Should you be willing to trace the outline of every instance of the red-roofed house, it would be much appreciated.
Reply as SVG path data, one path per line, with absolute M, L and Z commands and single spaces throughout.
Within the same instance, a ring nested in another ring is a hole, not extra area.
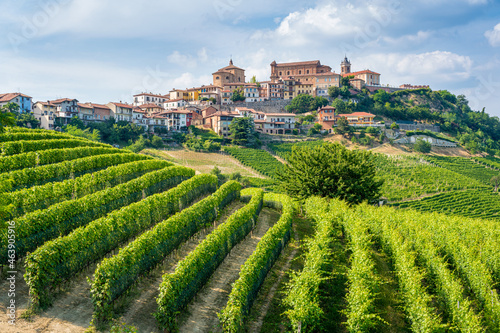
M 138 106 L 146 104 L 155 104 L 159 106 L 162 106 L 165 101 L 169 99 L 169 96 L 160 95 L 160 94 L 145 93 L 141 93 L 141 94 L 134 95 L 134 100 L 133 104 L 134 106 Z
M 336 120 L 341 119 L 339 118 L 345 117 L 348 121 L 350 125 L 355 125 L 368 126 L 373 125 L 375 124 L 373 120 L 375 116 L 375 115 L 369 113 L 363 112 L 353 112 L 355 113 L 347 114 L 340 114 L 336 116 Z
M 134 108 L 134 106 L 129 104 L 119 103 L 115 103 L 111 102 L 106 105 L 111 109 L 111 116 L 113 116 L 116 121 L 128 121 L 128 122 L 132 121 L 132 112 Z
M 32 112 L 33 105 L 32 104 L 32 97 L 29 96 L 21 93 L 3 93 L 5 94 L 0 94 L 0 107 L 2 107 L 7 104 L 10 103 L 14 103 L 18 105 L 19 105 L 19 112 L 22 113 L 28 113 Z

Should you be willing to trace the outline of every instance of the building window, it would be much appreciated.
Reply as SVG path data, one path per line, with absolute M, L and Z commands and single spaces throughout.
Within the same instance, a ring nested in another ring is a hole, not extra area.
M 308 73 L 306 74 L 309 74 L 309 70 L 305 71 Z
M 302 74 L 301 70 L 299 70 L 299 75 Z
M 287 75 L 290 75 L 290 71 L 287 71 Z

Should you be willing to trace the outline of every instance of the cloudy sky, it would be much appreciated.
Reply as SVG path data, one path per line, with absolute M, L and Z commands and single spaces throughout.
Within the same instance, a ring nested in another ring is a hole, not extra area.
M 339 1 L 199 0 L 169 1 L 157 0 L 0 0 L 0 92 L 21 91 L 33 97 L 35 101 L 67 97 L 76 98 L 82 102 L 106 103 L 112 101 L 132 101 L 132 95 L 141 92 L 166 93 L 173 88 L 181 89 L 211 83 L 211 73 L 227 65 L 231 56 L 236 66 L 246 69 L 247 79 L 254 75 L 260 80 L 269 80 L 271 62 L 318 60 L 339 72 L 341 59 L 347 54 L 354 70 L 370 69 L 381 74 L 381 83 L 396 86 L 405 83 L 430 85 L 433 90 L 446 89 L 456 94 L 465 94 L 475 110 L 484 108 L 492 115 L 500 116 L 500 0 L 397 0 Z

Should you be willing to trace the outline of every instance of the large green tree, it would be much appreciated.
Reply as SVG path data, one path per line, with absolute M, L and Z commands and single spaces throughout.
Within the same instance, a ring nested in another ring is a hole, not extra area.
M 231 101 L 236 102 L 245 101 L 246 98 L 245 97 L 244 93 L 242 89 L 239 88 L 234 90 L 232 95 L 231 97 Z
M 383 180 L 379 180 L 376 176 L 376 168 L 371 153 L 363 150 L 350 151 L 338 143 L 325 143 L 314 148 L 294 147 L 288 158 L 288 163 L 281 169 L 277 171 L 277 178 L 281 183 L 281 187 L 287 194 L 300 199 L 305 199 L 311 196 L 317 196 L 343 199 L 352 204 L 357 204 L 364 201 L 373 202 L 379 199 Z
M 233 119 L 229 126 L 230 132 L 230 136 L 233 144 L 238 145 L 249 147 L 256 147 L 256 135 L 254 123 L 253 119 L 249 117 L 238 117 Z
M 307 94 L 300 94 L 293 98 L 289 105 L 286 106 L 286 110 L 289 112 L 298 113 L 305 113 L 310 111 L 311 109 L 311 105 L 314 101 L 313 97 Z
M 16 120 L 15 115 L 11 110 L 9 106 L 9 104 L 13 104 L 14 103 L 10 103 L 2 107 L 0 107 L 0 133 L 6 132 L 4 127 L 9 126 L 13 126 L 16 124 Z
M 328 89 L 328 94 L 330 98 L 335 99 L 340 95 L 340 88 L 335 86 L 330 86 Z
M 347 118 L 343 117 L 342 117 L 337 121 L 337 125 L 335 128 L 335 133 L 338 134 L 343 135 L 351 133 L 353 130 L 348 121 Z
M 431 143 L 425 140 L 419 138 L 414 145 L 414 150 L 417 152 L 425 153 L 429 153 L 431 151 L 432 147 Z

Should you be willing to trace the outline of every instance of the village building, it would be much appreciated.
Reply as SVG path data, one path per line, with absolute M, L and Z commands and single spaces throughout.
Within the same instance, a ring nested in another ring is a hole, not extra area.
M 94 108 L 92 104 L 88 103 L 77 103 L 78 107 L 78 117 L 85 123 L 83 124 L 87 124 L 94 121 Z
M 182 108 L 186 106 L 187 104 L 186 100 L 182 99 L 173 99 L 166 101 L 163 105 L 164 109 L 166 110 L 170 110 Z
M 106 105 L 111 109 L 111 116 L 117 121 L 124 121 L 131 122 L 132 120 L 132 112 L 134 108 L 134 106 L 129 104 L 119 103 L 115 103 L 111 102 Z
M 352 76 L 355 79 L 361 80 L 364 82 L 354 82 L 358 86 L 354 86 L 359 89 L 362 89 L 365 85 L 370 86 L 380 86 L 380 74 L 367 69 L 365 70 L 355 72 L 351 72 L 351 64 L 349 60 L 345 57 L 341 64 L 341 75 L 344 77 L 348 77 Z
M 143 104 L 138 106 L 139 109 L 147 113 L 148 114 L 156 113 L 160 113 L 165 111 L 165 109 L 163 106 L 152 103 L 148 103 L 150 104 Z
M 228 66 L 224 67 L 213 73 L 213 86 L 223 87 L 230 83 L 242 83 L 246 82 L 245 79 L 245 70 L 238 67 L 234 65 L 232 59 L 231 59 Z
M 155 104 L 159 106 L 162 106 L 164 102 L 168 100 L 170 96 L 165 96 L 158 94 L 146 93 L 142 93 L 133 96 L 134 101 L 132 105 L 137 106 L 148 104 Z
M 204 118 L 204 128 L 210 128 L 217 134 L 226 138 L 229 136 L 230 132 L 229 126 L 233 119 L 240 115 L 237 113 L 222 111 L 218 111 L 212 114 L 211 114 Z
M 21 93 L 3 93 L 5 94 L 0 94 L 0 107 L 2 107 L 9 103 L 14 103 L 18 105 L 19 107 L 19 112 L 22 113 L 28 113 L 32 112 L 33 108 L 32 101 L 32 97 L 29 96 Z

